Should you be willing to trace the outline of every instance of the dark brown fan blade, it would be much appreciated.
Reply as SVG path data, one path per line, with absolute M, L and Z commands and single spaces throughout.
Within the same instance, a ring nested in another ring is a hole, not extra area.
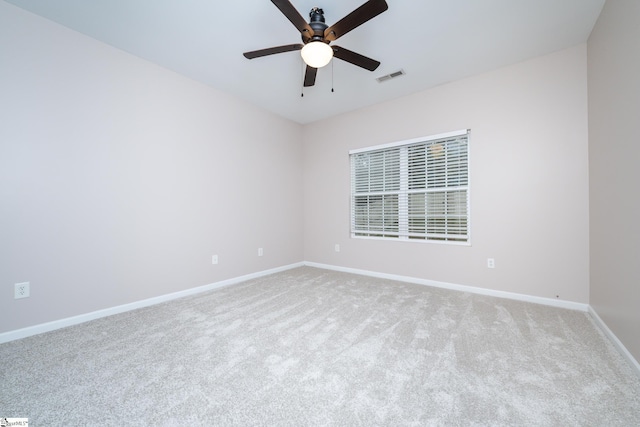
M 333 45 L 334 57 L 338 58 L 345 61 L 357 66 L 361 67 L 370 71 L 374 71 L 380 64 L 380 62 L 367 57 L 352 51 L 346 49 L 339 46 Z
M 304 81 L 304 87 L 309 87 L 314 85 L 315 83 L 317 72 L 317 70 L 319 69 L 308 66 L 307 65 L 306 69 Z
M 274 5 L 281 11 L 300 32 L 305 40 L 313 36 L 314 32 L 309 24 L 288 0 L 271 0 Z
M 252 59 L 264 56 L 281 53 L 298 50 L 301 50 L 303 46 L 302 44 L 289 44 L 291 45 L 286 45 L 269 48 L 253 51 L 243 53 L 244 56 L 249 59 Z
M 326 41 L 333 41 L 378 15 L 388 9 L 388 6 L 385 0 L 369 0 L 339 21 L 332 26 L 326 29 L 324 34 Z

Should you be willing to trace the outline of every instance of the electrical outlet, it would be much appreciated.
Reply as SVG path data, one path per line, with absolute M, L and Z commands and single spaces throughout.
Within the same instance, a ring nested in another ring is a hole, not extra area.
M 335 250 L 335 252 L 340 252 L 340 246 L 339 244 L 335 244 L 334 248 Z
M 258 248 L 258 256 L 261 256 L 259 257 L 263 256 L 263 248 Z
M 488 258 L 487 261 L 487 268 L 493 269 L 494 267 L 495 269 L 495 259 L 491 258 Z
M 218 255 L 212 255 L 212 264 L 218 264 Z
M 16 283 L 14 286 L 14 298 L 17 299 L 26 298 L 30 296 L 30 283 L 28 282 L 24 282 L 22 283 Z

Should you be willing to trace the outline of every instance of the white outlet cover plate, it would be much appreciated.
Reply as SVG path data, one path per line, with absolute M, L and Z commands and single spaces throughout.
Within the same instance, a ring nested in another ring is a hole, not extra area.
M 30 296 L 30 282 L 24 282 L 20 283 L 16 283 L 14 287 L 14 298 L 17 299 L 26 298 Z

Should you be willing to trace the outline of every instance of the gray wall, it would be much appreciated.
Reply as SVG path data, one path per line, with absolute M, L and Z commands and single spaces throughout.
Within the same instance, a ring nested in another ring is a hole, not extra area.
M 588 41 L 589 134 L 590 186 L 590 302 L 593 308 L 636 359 L 640 360 L 640 168 L 640 139 L 637 127 L 640 116 L 640 13 L 640 2 L 636 0 L 608 0 Z
M 0 1 L 0 299 L 2 306 L 0 333 L 153 297 L 302 261 L 302 209 L 301 126 L 265 112 L 215 90 L 18 9 Z M 30 281 L 31 298 L 13 300 L 13 283 Z M 211 255 L 219 254 L 219 265 L 211 265 Z M 264 257 L 257 257 L 257 248 L 264 248 Z
M 581 303 L 588 303 L 588 185 L 586 44 L 449 84 L 406 97 L 309 125 L 304 127 L 305 200 L 304 204 L 305 260 L 314 262 L 535 296 L 561 299 Z M 455 246 L 442 244 L 349 239 L 349 150 L 467 128 L 470 128 L 471 208 L 471 246 Z M 486 259 L 495 257 L 496 269 L 488 269 Z M 341 252 L 334 252 L 334 244 L 341 244 Z

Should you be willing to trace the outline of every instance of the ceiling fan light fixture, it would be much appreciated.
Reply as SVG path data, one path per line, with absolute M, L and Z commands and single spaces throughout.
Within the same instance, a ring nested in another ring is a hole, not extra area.
M 305 63 L 309 66 L 315 68 L 320 68 L 326 66 L 331 60 L 333 56 L 333 49 L 326 43 L 322 41 L 311 41 L 305 45 L 301 50 L 301 55 Z

